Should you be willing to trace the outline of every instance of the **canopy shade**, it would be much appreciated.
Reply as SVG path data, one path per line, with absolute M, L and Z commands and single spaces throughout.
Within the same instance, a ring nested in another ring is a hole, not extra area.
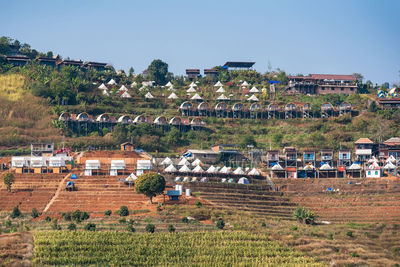
M 161 165 L 168 165 L 173 164 L 172 160 L 168 157 L 166 157 L 161 163 Z
M 206 172 L 209 173 L 217 173 L 217 170 L 213 165 L 209 167 Z
M 271 169 L 276 171 L 280 170 L 278 171 L 284 170 L 280 164 L 278 163 L 271 168 Z
M 108 90 L 107 86 L 103 83 L 98 87 L 98 89 L 107 90 Z
M 259 99 L 253 94 L 252 96 L 248 98 L 248 101 L 259 101 Z
M 193 97 L 190 98 L 193 100 L 202 100 L 202 97 L 196 93 Z
M 224 85 L 219 81 L 213 86 L 216 87 L 220 87 Z
M 237 175 L 244 175 L 245 174 L 244 170 L 240 167 L 238 167 L 233 173 Z
M 224 93 L 225 91 L 223 87 L 222 86 L 217 90 L 215 91 L 218 93 Z
M 179 170 L 179 172 L 191 172 L 190 168 L 186 165 L 183 165 Z
M 168 99 L 178 99 L 178 97 L 175 93 L 171 93 L 168 97 Z
M 227 100 L 230 98 L 227 97 L 223 94 L 222 94 L 216 99 L 219 100 Z
M 251 88 L 252 89 L 248 91 L 251 93 L 257 93 L 260 91 L 254 86 Z
M 260 174 L 260 173 L 257 169 L 253 168 L 248 174 L 249 175 L 255 176 L 259 176 Z
M 182 158 L 179 162 L 178 164 L 179 166 L 186 165 L 190 165 L 190 163 L 186 158 Z
M 145 98 L 150 99 L 154 98 L 154 97 L 149 91 L 147 94 L 146 92 Z
M 164 171 L 167 172 L 176 172 L 177 170 L 171 163 L 167 168 L 166 167 Z
M 112 79 L 106 84 L 111 85 L 116 85 L 117 84 L 115 80 L 113 79 Z
M 196 92 L 196 89 L 192 87 L 191 87 L 185 92 L 189 93 L 193 93 Z

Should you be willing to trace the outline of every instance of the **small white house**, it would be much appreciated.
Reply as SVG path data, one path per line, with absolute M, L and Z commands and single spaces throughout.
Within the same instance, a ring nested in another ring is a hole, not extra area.
M 378 166 L 371 165 L 371 166 L 366 169 L 366 178 L 378 178 L 382 177 L 382 171 L 380 167 Z
M 117 176 L 119 170 L 125 170 L 126 168 L 126 164 L 124 160 L 111 160 L 110 175 L 111 176 Z
M 99 170 L 100 168 L 100 161 L 98 160 L 86 160 L 85 164 L 85 168 L 84 172 L 85 176 L 92 176 L 93 169 L 94 170 Z
M 137 162 L 136 175 L 139 176 L 143 174 L 145 170 L 151 170 L 153 168 L 151 162 L 151 160 L 138 160 Z

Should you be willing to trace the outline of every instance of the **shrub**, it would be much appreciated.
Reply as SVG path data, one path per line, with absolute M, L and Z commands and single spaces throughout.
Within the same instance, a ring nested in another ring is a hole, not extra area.
M 33 218 L 35 218 L 39 217 L 39 213 L 37 209 L 35 208 L 33 208 L 31 212 L 31 217 Z
M 119 215 L 122 216 L 127 216 L 129 215 L 129 211 L 127 207 L 125 206 L 121 206 L 119 211 Z
M 83 221 L 89 219 L 90 216 L 89 215 L 87 212 L 81 212 L 81 221 Z
M 112 211 L 110 210 L 106 210 L 104 213 L 105 216 L 110 216 L 112 213 Z
M 133 219 L 129 219 L 128 223 L 129 225 L 133 225 L 134 224 L 134 220 Z
M 92 223 L 87 223 L 89 224 L 86 224 L 84 229 L 88 231 L 95 231 L 96 229 L 96 224 Z
M 21 213 L 17 206 L 15 207 L 14 207 L 10 217 L 13 218 L 13 219 L 21 216 Z
M 170 233 L 175 232 L 176 229 L 175 228 L 171 223 L 169 226 L 168 224 L 168 230 Z
M 163 209 L 161 209 L 162 207 L 162 203 L 158 203 L 157 208 L 157 212 L 159 212 Z
M 333 240 L 333 234 L 331 233 L 328 234 L 328 239 L 331 240 Z
M 128 232 L 135 232 L 136 230 L 132 225 L 128 225 L 127 228 Z
M 262 227 L 266 227 L 267 226 L 265 222 L 262 222 L 261 225 Z
M 293 214 L 294 216 L 300 223 L 313 224 L 315 223 L 316 216 L 315 215 L 312 211 L 307 209 L 303 207 L 298 207 L 294 212 Z
M 202 203 L 199 201 L 198 200 L 195 204 L 198 208 L 202 207 Z
M 346 232 L 346 235 L 349 237 L 353 237 L 353 232 L 349 230 L 349 231 Z
M 8 191 L 11 192 L 11 188 L 13 183 L 14 183 L 14 174 L 9 172 L 8 172 L 3 175 L 3 182 L 5 185 Z
M 9 228 L 13 225 L 12 224 L 11 220 L 6 220 L 5 223 L 6 228 Z
M 216 227 L 219 229 L 223 229 L 225 225 L 224 221 L 222 220 L 224 219 L 218 219 L 217 224 L 216 222 Z
M 46 222 L 50 222 L 51 221 L 51 217 L 50 216 L 46 216 L 45 219 Z
M 297 226 L 292 226 L 290 229 L 293 231 L 297 231 L 298 227 L 297 229 Z
M 187 217 L 183 217 L 182 220 L 182 222 L 188 224 L 189 223 L 189 219 Z
M 66 212 L 68 213 L 62 213 L 62 217 L 63 217 L 65 221 L 71 221 L 72 219 L 72 217 L 71 212 Z
M 81 221 L 81 211 L 79 210 L 77 210 L 72 213 L 72 218 L 75 222 L 80 223 Z
M 356 252 L 351 252 L 350 255 L 352 257 L 360 257 L 360 255 Z
M 71 231 L 75 231 L 77 229 L 76 224 L 72 223 L 70 223 L 67 228 L 67 229 Z
M 145 228 L 146 232 L 153 233 L 154 233 L 155 229 L 155 226 L 152 224 L 147 224 Z
M 125 218 L 121 218 L 119 221 L 120 224 L 126 224 L 126 219 Z
M 61 230 L 61 227 L 58 223 L 58 219 L 56 218 L 54 218 L 52 222 L 52 229 L 55 230 Z

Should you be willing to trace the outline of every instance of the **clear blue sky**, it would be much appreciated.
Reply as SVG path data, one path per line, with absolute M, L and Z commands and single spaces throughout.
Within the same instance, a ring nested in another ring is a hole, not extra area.
M 66 57 L 111 63 L 115 68 L 128 70 L 130 66 L 134 67 L 136 73 L 142 72 L 153 59 L 160 58 L 169 64 L 169 69 L 175 74 L 183 74 L 186 68 L 208 68 L 222 64 L 226 61 L 256 61 L 255 69 L 261 72 L 266 72 L 269 60 L 273 68 L 280 68 L 291 74 L 326 73 L 341 74 L 362 73 L 364 77 L 378 83 L 399 81 L 400 59 L 400 0 L 326 0 L 234 1 L 230 0 L 177 1 L 173 0 L 113 1 L 92 0 L 84 1 L 73 0 L 63 1 L 24 1 L 14 0 L 1 3 L 0 35 L 5 35 L 30 44 L 40 51 L 52 51 Z

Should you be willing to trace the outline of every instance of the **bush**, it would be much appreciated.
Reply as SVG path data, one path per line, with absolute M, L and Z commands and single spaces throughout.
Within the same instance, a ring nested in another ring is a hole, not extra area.
M 125 218 L 121 218 L 119 221 L 120 224 L 126 224 L 126 219 Z
M 216 227 L 219 229 L 223 229 L 225 225 L 224 221 L 222 220 L 224 219 L 218 219 L 217 224 L 216 222 Z
M 182 220 L 182 222 L 188 224 L 189 223 L 189 219 L 187 217 L 183 217 Z
M 31 212 L 31 217 L 33 218 L 35 218 L 39 217 L 39 213 L 37 209 L 35 208 L 33 208 Z
M 89 215 L 87 212 L 82 212 L 79 210 L 77 210 L 72 213 L 72 218 L 75 222 L 80 223 L 82 221 L 89 219 L 90 216 Z
M 315 215 L 311 210 L 307 210 L 307 209 L 303 207 L 299 207 L 293 212 L 294 216 L 300 223 L 313 224 L 315 223 L 316 216 Z
M 171 223 L 169 226 L 168 224 L 168 230 L 170 233 L 175 232 L 176 229 L 175 228 Z
M 51 217 L 47 216 L 46 215 L 45 220 L 46 222 L 50 222 L 51 221 Z
M 21 216 L 21 213 L 17 206 L 15 207 L 14 207 L 10 217 L 13 218 L 13 219 Z
M 61 227 L 58 223 L 58 219 L 56 218 L 54 218 L 52 222 L 52 229 L 55 230 L 61 230 Z
M 131 218 L 128 222 L 129 225 L 133 225 L 134 224 L 134 220 L 132 219 Z
M 76 224 L 72 223 L 70 223 L 67 228 L 67 229 L 71 231 L 75 231 L 77 229 Z
M 298 229 L 297 226 L 292 226 L 290 229 L 290 230 L 295 231 L 299 230 Z
M 136 230 L 132 225 L 128 225 L 127 228 L 128 232 L 135 232 Z
M 129 211 L 127 207 L 125 206 L 121 206 L 119 211 L 119 215 L 122 216 L 129 216 Z
M 68 213 L 62 213 L 62 217 L 63 217 L 65 221 L 71 221 L 72 219 L 72 217 L 71 212 L 66 212 Z
M 81 212 L 81 221 L 83 221 L 89 219 L 90 216 L 89 215 L 87 212 Z
M 198 200 L 195 204 L 198 208 L 202 207 L 202 203 L 199 201 Z
M 155 226 L 152 224 L 147 224 L 145 228 L 146 232 L 153 233 L 155 232 Z
M 112 213 L 112 211 L 110 210 L 106 210 L 104 213 L 105 216 L 110 216 Z
M 265 222 L 263 222 L 262 221 L 261 226 L 265 228 L 267 226 Z
M 6 228 L 9 228 L 13 225 L 12 224 L 11 220 L 6 220 L 5 223 Z
M 360 257 L 360 255 L 356 252 L 351 252 L 350 255 L 352 257 Z
M 92 223 L 87 223 L 89 224 L 86 224 L 84 229 L 88 231 L 95 231 L 96 229 L 96 224 Z
M 354 237 L 353 234 L 353 232 L 351 231 L 347 231 L 346 234 L 348 237 Z

